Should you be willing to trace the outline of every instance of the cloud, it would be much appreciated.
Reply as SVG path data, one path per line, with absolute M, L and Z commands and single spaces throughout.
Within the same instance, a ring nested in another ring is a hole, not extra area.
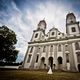
M 27 10 L 27 15 L 26 15 L 29 21 L 30 19 L 32 25 L 33 24 L 36 28 L 38 27 L 34 25 L 38 24 L 39 20 L 43 19 L 44 17 L 47 23 L 47 27 L 48 31 L 51 27 L 55 26 L 56 27 L 63 32 L 65 32 L 65 21 L 66 13 L 69 13 L 67 12 L 71 10 L 68 8 L 66 9 L 64 5 L 60 5 L 49 2 L 48 2 L 44 4 L 39 4 L 35 6 L 38 7 L 34 10 Z M 68 11 L 68 9 L 69 9 L 69 10 Z M 63 29 L 62 30 L 62 28 L 63 28 Z

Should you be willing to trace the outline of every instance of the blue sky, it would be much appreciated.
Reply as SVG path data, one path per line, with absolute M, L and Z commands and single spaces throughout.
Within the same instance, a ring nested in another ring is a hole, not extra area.
M 17 62 L 23 61 L 27 48 L 28 44 L 26 43 L 29 42 L 32 36 L 33 30 L 35 30 L 37 27 L 38 22 L 43 19 L 45 18 L 47 25 L 47 27 L 46 34 L 50 28 L 55 27 L 59 29 L 59 31 L 64 32 L 65 34 L 66 29 L 65 25 L 65 21 L 67 13 L 72 12 L 76 15 L 78 21 L 79 20 L 80 22 L 80 0 L 0 0 L 0 26 L 5 25 L 9 27 L 11 29 L 17 34 L 17 38 L 18 42 L 17 43 L 16 48 L 20 51 L 18 57 Z

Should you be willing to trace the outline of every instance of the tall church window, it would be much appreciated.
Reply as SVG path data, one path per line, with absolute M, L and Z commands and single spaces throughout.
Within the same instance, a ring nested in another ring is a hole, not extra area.
M 58 51 L 61 51 L 61 45 L 59 43 L 58 47 Z
M 47 47 L 43 46 L 43 52 L 45 52 L 46 48 Z
M 35 36 L 36 39 L 38 37 L 38 33 L 36 33 Z
M 30 53 L 32 53 L 33 49 L 33 47 L 30 48 Z
M 37 55 L 36 60 L 36 64 L 38 61 L 39 55 Z
M 50 52 L 53 52 L 53 45 L 51 45 L 50 48 Z
M 72 23 L 73 23 L 72 19 L 71 22 Z
M 40 48 L 39 46 L 38 51 L 40 54 Z
M 76 32 L 76 31 L 75 27 L 72 27 L 72 32 Z
M 29 53 L 30 47 L 29 45 L 28 48 L 27 52 Z
M 65 51 L 68 51 L 68 45 L 65 45 Z
M 28 64 L 30 62 L 31 58 L 31 56 L 33 55 L 29 54 L 27 62 Z
M 79 44 L 77 41 L 75 44 L 75 49 L 78 50 L 80 49 Z
M 66 62 L 69 62 L 69 54 L 66 54 Z
M 76 52 L 77 56 L 77 60 L 79 64 L 80 62 L 80 52 Z

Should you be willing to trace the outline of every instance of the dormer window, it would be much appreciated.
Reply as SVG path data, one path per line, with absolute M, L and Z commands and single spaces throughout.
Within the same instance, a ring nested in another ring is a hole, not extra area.
M 35 34 L 35 38 L 37 38 L 38 34 L 39 33 Z
M 52 32 L 52 35 L 54 35 L 54 32 Z
M 72 27 L 72 32 L 76 32 L 76 31 L 75 27 Z

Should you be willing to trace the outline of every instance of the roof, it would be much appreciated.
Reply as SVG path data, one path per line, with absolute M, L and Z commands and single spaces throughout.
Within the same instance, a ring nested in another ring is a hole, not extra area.
M 74 16 L 75 17 L 74 13 L 68 13 L 66 17 L 67 18 L 70 16 Z
M 38 26 L 42 23 L 44 23 L 46 28 L 46 25 L 47 25 L 45 20 L 41 20 L 38 25 Z

